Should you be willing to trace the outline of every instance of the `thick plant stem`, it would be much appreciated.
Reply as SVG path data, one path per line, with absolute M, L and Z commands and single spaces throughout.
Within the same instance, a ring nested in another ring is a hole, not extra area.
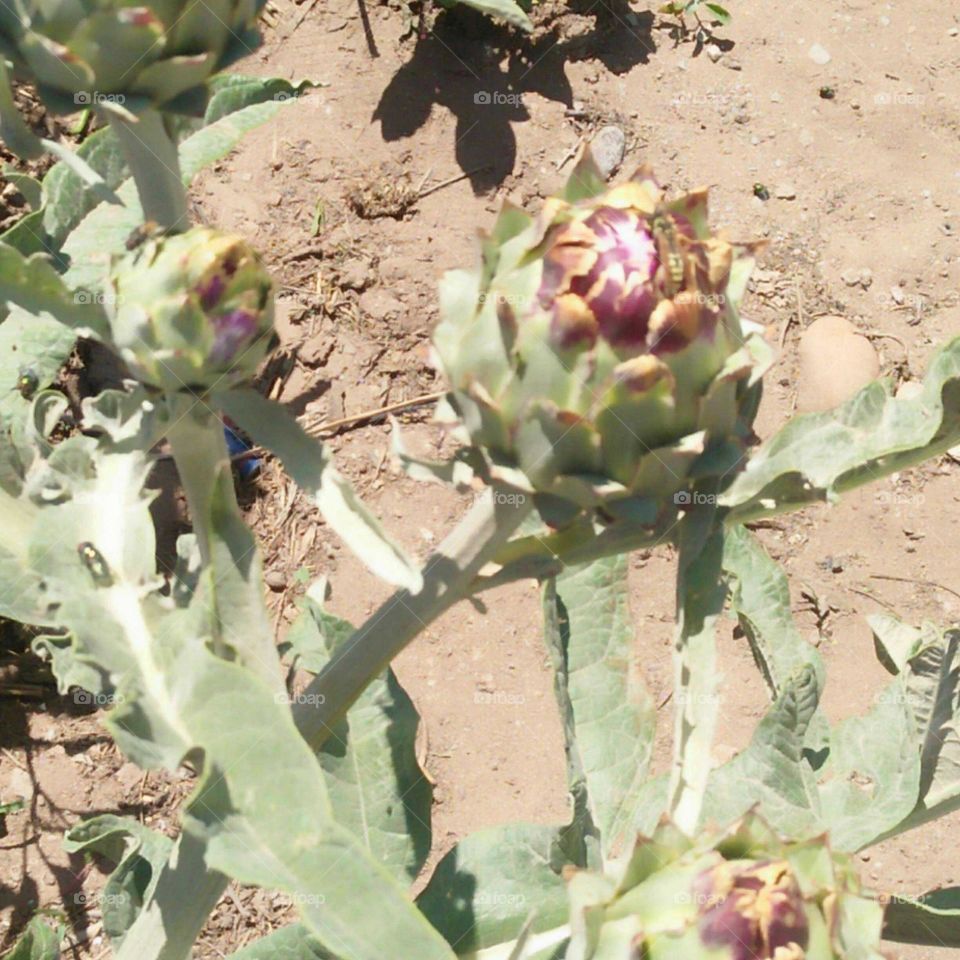
M 159 227 L 174 231 L 185 231 L 189 225 L 187 198 L 181 174 L 176 143 L 167 132 L 163 115 L 156 110 L 148 109 L 137 116 L 135 121 L 113 110 L 105 111 L 133 175 L 139 196 L 145 221 L 155 221 Z
M 221 421 L 199 401 L 178 396 L 170 403 L 170 424 L 167 429 L 167 438 L 188 503 L 192 522 L 204 566 L 210 563 L 211 556 L 209 519 L 216 480 L 223 466 L 230 463 Z M 239 515 L 239 507 L 231 490 L 231 508 Z
M 229 881 L 224 875 L 208 869 L 205 860 L 205 843 L 189 834 L 181 833 L 170 857 L 162 871 L 152 896 L 127 932 L 115 956 L 116 960 L 182 960 L 189 957 L 194 943 Z
M 718 520 L 716 508 L 712 507 L 692 509 L 681 521 L 678 539 L 679 554 L 677 574 L 677 632 L 674 649 L 674 689 L 675 719 L 673 763 L 669 791 L 669 811 L 676 825 L 691 837 L 696 833 L 711 763 L 711 751 L 718 712 L 715 623 L 723 609 L 727 591 L 722 579 L 723 527 Z
M 488 490 L 428 561 L 423 571 L 423 588 L 415 595 L 400 589 L 376 611 L 338 650 L 328 665 L 308 686 L 294 707 L 294 720 L 307 742 L 316 749 L 320 746 L 337 723 L 367 687 L 424 628 L 459 600 L 469 595 L 472 583 L 480 569 L 509 538 L 532 509 L 532 499 L 519 500 L 515 495 L 506 495 L 494 488 Z

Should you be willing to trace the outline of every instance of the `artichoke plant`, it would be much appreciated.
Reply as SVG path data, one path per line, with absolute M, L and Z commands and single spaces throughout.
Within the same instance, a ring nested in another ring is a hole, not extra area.
M 441 290 L 442 317 L 434 341 L 438 361 L 450 384 L 450 403 L 492 480 L 535 493 L 557 495 L 584 508 L 635 495 L 684 501 L 691 478 L 724 474 L 739 462 L 757 400 L 756 384 L 769 356 L 756 328 L 739 317 L 738 306 L 753 259 L 753 246 L 731 243 L 709 230 L 706 191 L 692 192 L 667 203 L 651 172 L 643 168 L 629 181 L 608 189 L 586 154 L 562 196 L 549 199 L 536 217 L 507 205 L 484 243 L 481 267 L 447 274 Z
M 825 838 L 784 844 L 757 814 L 750 814 L 725 832 L 707 832 L 693 840 L 666 821 L 648 838 L 640 837 L 616 879 L 575 872 L 569 883 L 572 910 L 571 939 L 565 960 L 676 960 L 831 960 L 845 958 L 880 959 L 882 905 L 862 892 L 848 858 L 832 853 Z
M 97 102 L 117 102 L 133 113 L 147 107 L 160 107 L 167 111 L 196 112 L 205 100 L 204 86 L 209 77 L 235 59 L 250 52 L 260 41 L 255 25 L 264 0 L 223 0 L 108 3 L 100 0 L 13 0 L 0 6 L 0 52 L 23 78 L 35 81 L 46 104 L 53 110 L 68 113 Z
M 269 273 L 253 248 L 242 238 L 199 225 L 182 234 L 150 236 L 114 264 L 108 280 L 105 307 L 109 317 L 111 343 L 137 380 L 165 391 L 227 389 L 249 379 L 273 344 L 273 285 Z

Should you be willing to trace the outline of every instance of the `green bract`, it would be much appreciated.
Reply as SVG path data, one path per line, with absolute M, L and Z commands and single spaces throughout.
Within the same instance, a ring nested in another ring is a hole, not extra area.
M 571 877 L 572 936 L 565 960 L 677 960 L 831 960 L 849 957 L 878 960 L 883 910 L 878 901 L 863 895 L 847 858 L 832 853 L 825 839 L 785 844 L 757 815 L 751 814 L 725 832 L 703 834 L 694 841 L 666 821 L 648 838 L 640 837 L 616 880 L 579 871 Z
M 134 112 L 146 106 L 160 106 L 169 111 L 198 112 L 205 101 L 204 83 L 219 69 L 257 47 L 260 38 L 254 26 L 264 0 L 154 0 L 150 3 L 95 0 L 13 0 L 0 6 L 0 52 L 13 62 L 18 73 L 36 82 L 47 105 L 58 112 L 70 112 L 98 103 L 114 103 Z
M 433 343 L 451 387 L 450 402 L 483 457 L 491 478 L 532 492 L 552 493 L 587 506 L 632 494 L 665 498 L 685 488 L 692 478 L 727 473 L 738 463 L 756 404 L 756 384 L 770 353 L 753 325 L 741 321 L 737 309 L 753 259 L 751 247 L 733 244 L 709 232 L 706 191 L 693 192 L 667 204 L 650 172 L 641 169 L 631 181 L 607 189 L 586 156 L 562 197 L 549 199 L 536 217 L 507 205 L 483 245 L 483 263 L 478 269 L 448 274 L 441 288 L 442 318 Z
M 183 234 L 151 237 L 114 264 L 108 281 L 105 305 L 110 319 L 110 340 L 135 377 L 143 383 L 169 391 L 186 389 L 226 389 L 250 378 L 271 347 L 273 328 L 273 288 L 271 278 L 256 252 L 243 239 L 208 227 L 195 227 Z

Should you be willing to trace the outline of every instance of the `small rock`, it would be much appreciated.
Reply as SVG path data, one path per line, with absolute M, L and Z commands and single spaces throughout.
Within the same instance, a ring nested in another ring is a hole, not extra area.
M 873 274 L 871 269 L 865 267 L 860 270 L 859 277 L 859 281 L 864 290 L 869 289 L 873 282 Z
M 902 305 L 905 301 L 905 294 L 902 288 L 898 285 L 895 285 L 890 288 L 889 293 L 891 298 L 895 304 Z
M 403 303 L 387 291 L 378 287 L 366 291 L 361 295 L 359 303 L 362 312 L 374 321 L 385 320 L 400 315 L 404 309 Z
M 818 319 L 805 330 L 800 339 L 799 348 L 800 368 L 798 390 L 798 409 L 802 412 L 816 412 L 832 409 L 847 400 L 879 375 L 879 363 L 876 352 L 869 340 L 864 337 L 843 317 L 827 316 Z
M 143 771 L 135 764 L 131 762 L 127 762 L 122 765 L 113 776 L 127 791 L 140 781 L 143 775 Z
M 609 179 L 619 168 L 624 158 L 626 144 L 624 132 L 621 128 L 613 125 L 609 125 L 600 129 L 591 142 L 591 150 L 594 159 L 601 173 L 605 179 Z
M 715 44 L 709 44 L 705 47 L 705 51 L 709 59 L 714 63 L 718 62 L 724 54 L 720 47 Z
M 783 98 L 779 93 L 775 91 L 769 95 L 770 102 L 779 103 L 783 102 Z
M 268 587 L 274 591 L 280 591 L 284 589 L 286 585 L 286 578 L 282 572 L 276 570 L 272 570 L 267 573 L 265 577 L 265 581 Z
M 947 30 L 948 36 L 956 37 L 960 34 L 960 30 L 956 27 L 952 27 Z
M 845 285 L 852 287 L 859 285 L 861 281 L 860 272 L 852 268 L 847 268 L 841 274 L 841 279 Z
M 742 71 L 742 65 L 740 61 L 732 57 L 725 57 L 722 62 L 722 65 L 728 69 L 734 71 Z
M 832 58 L 830 53 L 820 43 L 815 43 L 808 49 L 808 56 L 817 64 L 822 66 L 828 64 Z
M 353 259 L 346 262 L 340 270 L 340 284 L 343 288 L 359 291 L 365 290 L 372 282 L 371 272 L 367 263 L 359 259 Z
M 792 200 L 796 198 L 797 194 L 795 185 L 789 182 L 785 182 L 775 186 L 774 194 L 776 198 L 786 200 Z

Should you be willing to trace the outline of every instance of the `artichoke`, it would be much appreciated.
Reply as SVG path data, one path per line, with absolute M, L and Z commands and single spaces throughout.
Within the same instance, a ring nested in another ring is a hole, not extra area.
M 227 389 L 250 378 L 273 345 L 273 284 L 268 272 L 255 251 L 242 238 L 199 225 L 182 234 L 150 236 L 111 266 L 104 306 L 109 317 L 111 344 L 137 380 L 165 391 Z
M 13 0 L 0 6 L 0 51 L 22 77 L 35 82 L 43 99 L 52 110 L 69 113 L 98 102 L 117 102 L 133 112 L 148 106 L 189 113 L 201 112 L 206 99 L 205 82 L 216 72 L 259 45 L 256 21 L 265 0 L 225 0 L 138 2 L 105 2 L 98 0 Z
M 548 199 L 537 217 L 507 205 L 483 244 L 480 268 L 448 274 L 441 287 L 441 320 L 434 337 L 435 354 L 450 386 L 449 403 L 491 480 L 537 494 L 553 494 L 586 508 L 637 495 L 684 502 L 691 478 L 727 474 L 740 460 L 758 398 L 758 380 L 770 357 L 757 328 L 740 319 L 737 309 L 753 259 L 754 246 L 730 243 L 708 229 L 706 191 L 692 192 L 668 203 L 649 170 L 641 168 L 630 181 L 608 188 L 586 154 L 562 196 Z
M 862 894 L 848 858 L 833 854 L 824 838 L 783 843 L 761 818 L 752 812 L 731 828 L 692 840 L 665 821 L 650 838 L 640 838 L 616 878 L 576 872 L 568 882 L 572 908 L 571 939 L 565 960 L 677 960 L 838 960 L 845 957 L 882 960 L 879 949 L 883 908 L 878 901 Z

